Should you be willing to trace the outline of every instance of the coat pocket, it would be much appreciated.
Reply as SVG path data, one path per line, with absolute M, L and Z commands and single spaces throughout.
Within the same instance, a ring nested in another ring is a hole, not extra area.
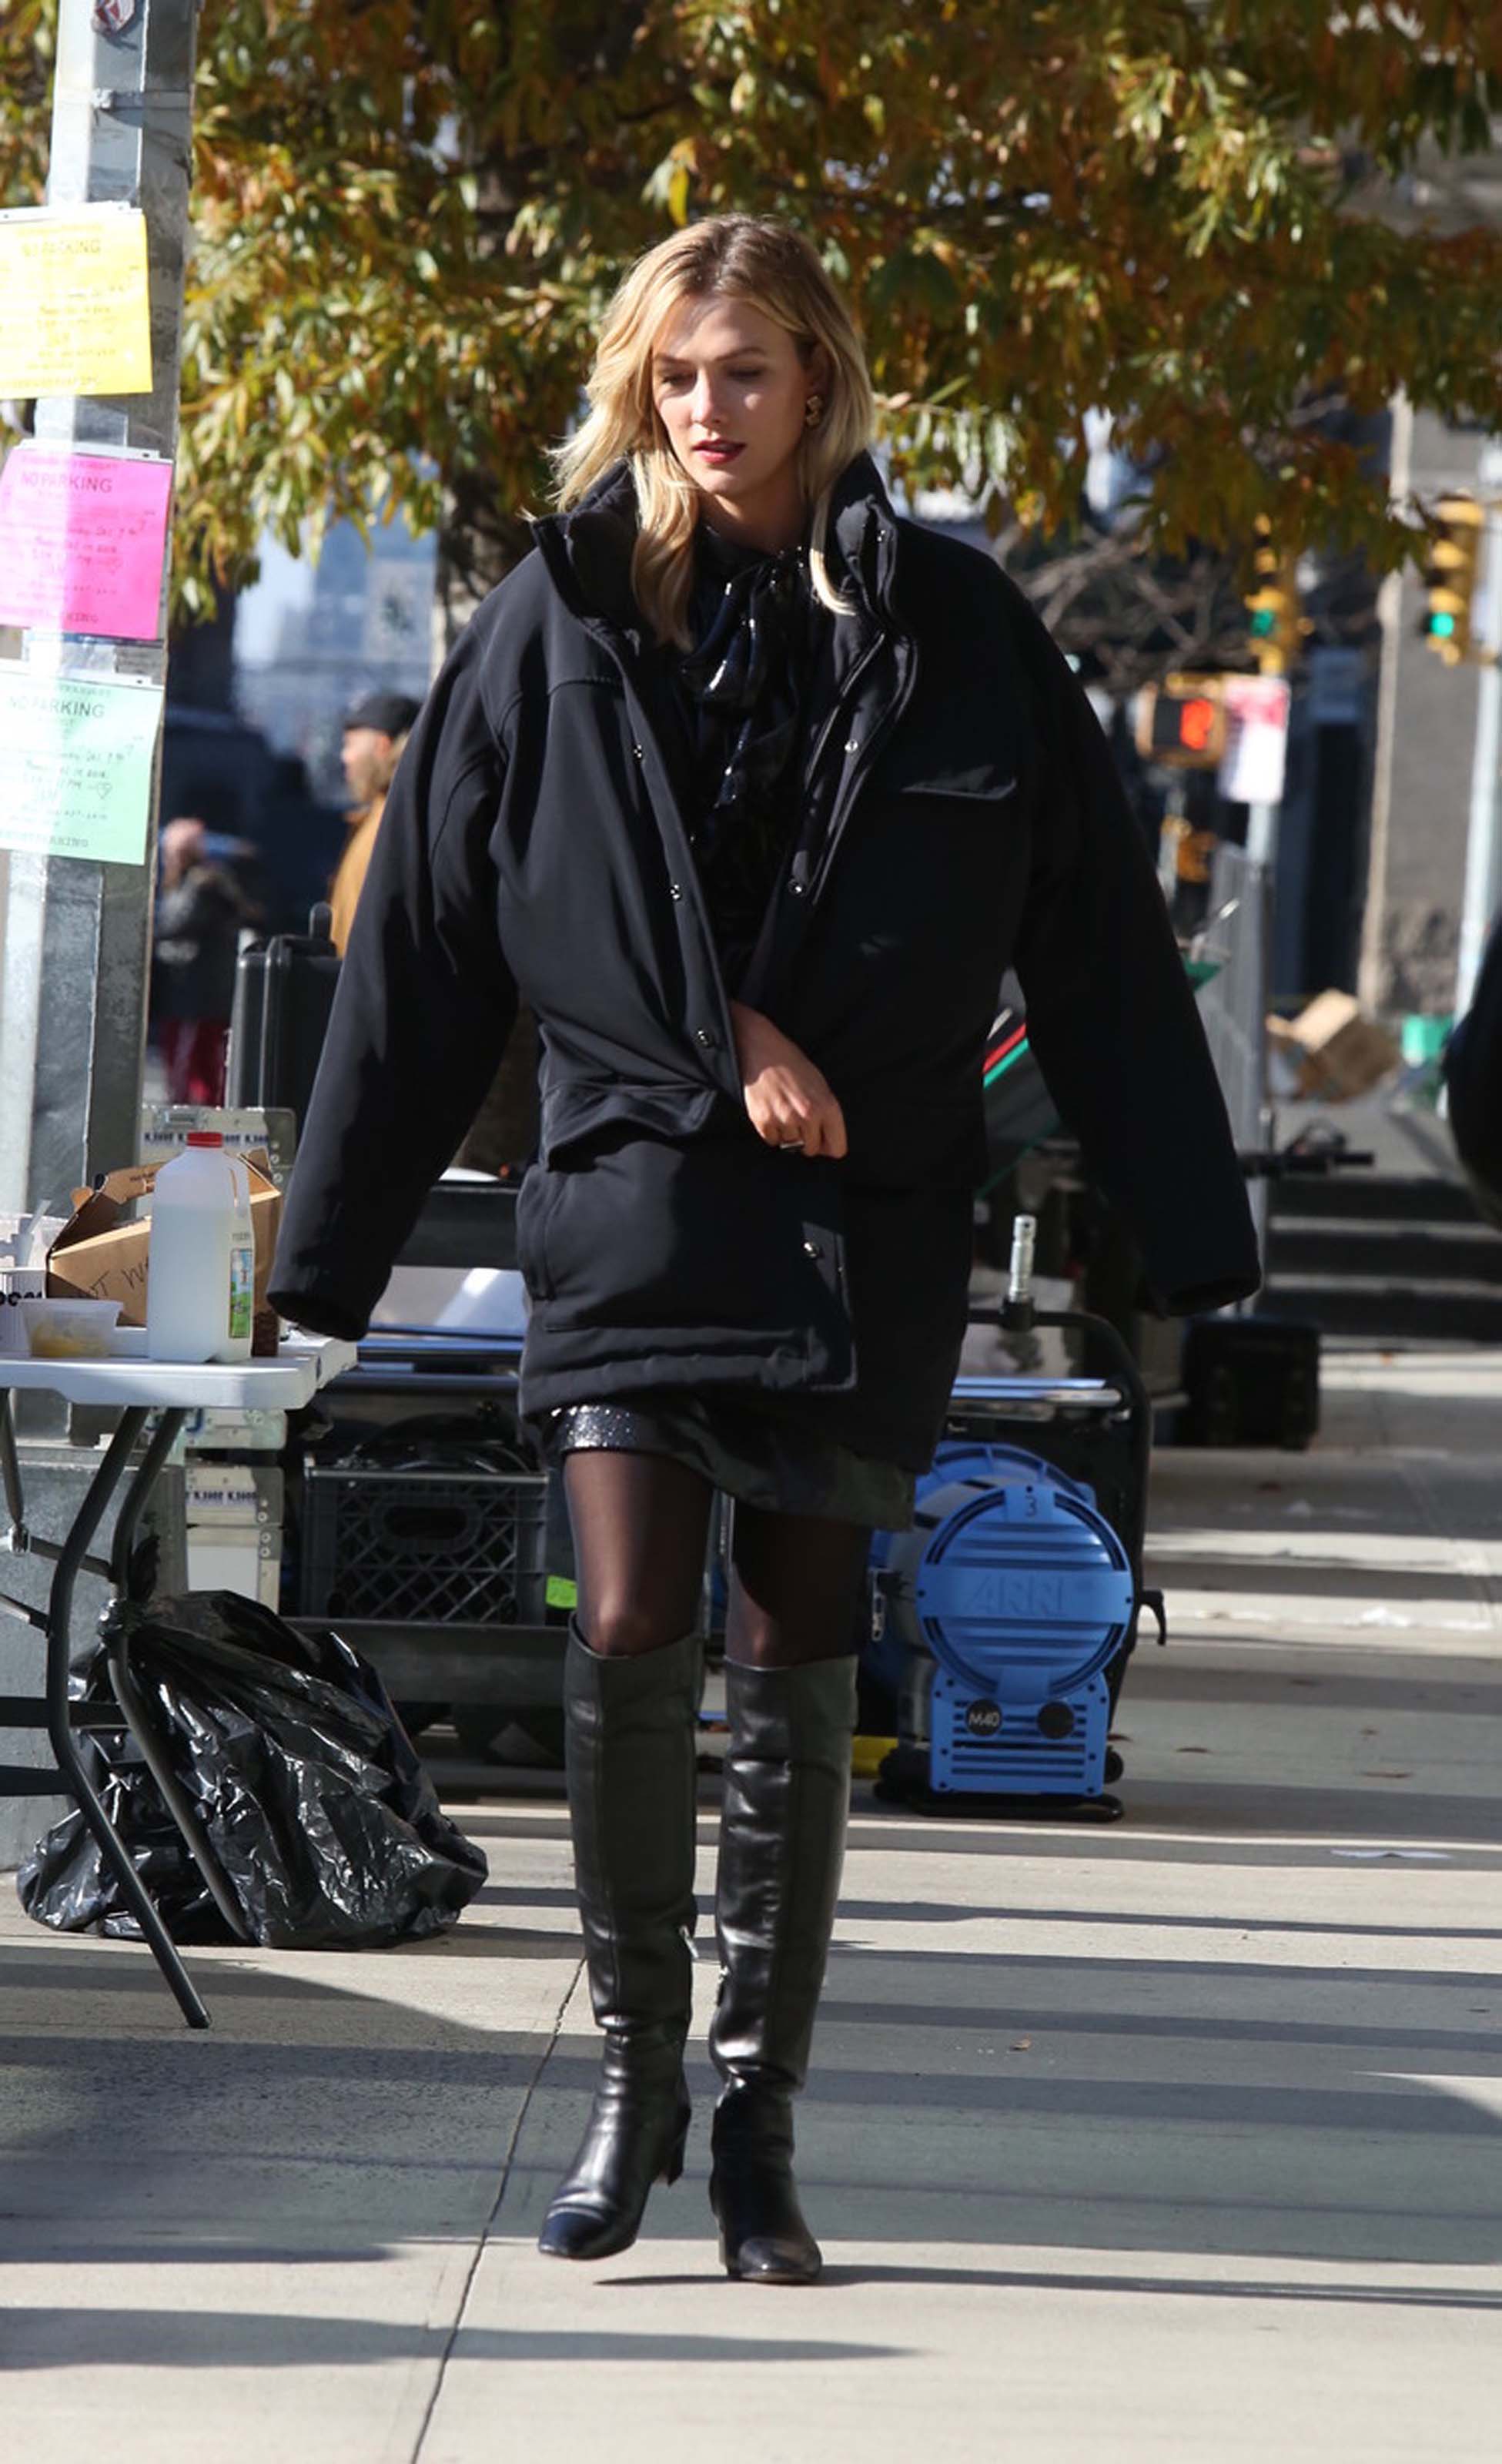
M 538 1277 L 550 1328 L 658 1328 L 670 1337 L 710 1337 L 710 1348 L 733 1335 L 782 1341 L 797 1348 L 846 1350 L 849 1337 L 839 1167 L 825 1159 L 780 1153 L 748 1133 L 668 1142 L 632 1135 L 613 1140 L 569 1167 L 548 1170 L 517 1237 Z
M 958 803 L 997 803 L 1012 798 L 1017 791 L 1022 765 L 1018 747 L 1004 720 L 977 726 L 975 713 L 967 713 L 956 721 L 915 731 L 898 730 L 881 764 L 877 793 L 881 797 L 930 797 Z
M 639 1135 L 672 1140 L 697 1135 L 726 1100 L 717 1090 L 686 1084 L 633 1081 L 618 1077 L 597 1080 L 560 1076 L 543 1087 L 541 1109 L 541 1141 L 543 1160 L 567 1165 L 576 1147 L 584 1159 L 604 1140 L 633 1130 Z
M 545 1219 L 560 1176 L 536 1163 L 525 1173 L 517 1198 L 515 1216 L 515 1241 L 517 1264 L 528 1294 L 533 1303 L 550 1299 L 552 1292 L 547 1262 Z
M 906 778 L 893 783 L 894 792 L 902 796 L 929 798 L 958 807 L 1000 804 L 1014 796 L 1020 781 L 1015 771 L 1002 772 L 988 767 L 966 773 L 936 772 L 935 776 Z

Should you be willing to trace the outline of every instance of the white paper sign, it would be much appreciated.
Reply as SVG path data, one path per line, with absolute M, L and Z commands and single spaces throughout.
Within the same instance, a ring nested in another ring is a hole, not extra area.
M 1217 774 L 1218 790 L 1227 800 L 1252 804 L 1279 803 L 1283 793 L 1291 691 L 1286 678 L 1228 674 L 1224 679 L 1224 698 L 1228 727 L 1228 745 Z
M 0 665 L 0 847 L 27 853 L 138 864 L 144 862 L 155 745 L 164 697 L 161 686 L 120 678 L 73 676 L 6 663 Z

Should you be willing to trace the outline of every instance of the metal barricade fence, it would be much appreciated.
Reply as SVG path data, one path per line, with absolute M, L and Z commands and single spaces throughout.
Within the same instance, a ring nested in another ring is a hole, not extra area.
M 1269 1003 L 1273 883 L 1270 869 L 1251 859 L 1243 847 L 1223 841 L 1213 856 L 1208 914 L 1191 946 L 1191 953 L 1216 969 L 1199 991 L 1199 1005 L 1238 1151 L 1249 1155 L 1266 1150 L 1273 1134 L 1267 1080 L 1266 1019 Z M 1265 1252 L 1269 1182 L 1259 1174 L 1249 1184 L 1259 1243 Z

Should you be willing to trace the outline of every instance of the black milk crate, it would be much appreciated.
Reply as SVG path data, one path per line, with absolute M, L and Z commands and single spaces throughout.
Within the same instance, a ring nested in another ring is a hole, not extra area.
M 545 1476 L 462 1466 L 386 1468 L 337 1463 L 305 1470 L 299 1615 L 414 1622 L 540 1626 L 546 1621 Z

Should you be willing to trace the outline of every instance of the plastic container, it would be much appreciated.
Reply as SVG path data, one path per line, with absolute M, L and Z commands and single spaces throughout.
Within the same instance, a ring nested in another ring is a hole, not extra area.
M 23 1302 L 44 1299 L 46 1295 L 46 1272 L 44 1262 L 32 1266 L 0 1266 L 0 1358 L 25 1358 L 29 1348 L 22 1309 Z
M 1407 1014 L 1401 1022 L 1400 1040 L 1402 1061 L 1409 1068 L 1424 1069 L 1435 1067 L 1442 1058 L 1445 1046 L 1454 1024 L 1453 1015 Z
M 228 1155 L 225 1158 L 234 1178 L 235 1215 L 231 1241 L 229 1326 L 227 1341 L 214 1355 L 219 1362 L 232 1363 L 250 1359 L 252 1349 L 254 1304 L 254 1231 L 251 1214 L 250 1177 L 242 1160 Z
M 27 1351 L 32 1358 L 55 1360 L 97 1359 L 110 1355 L 112 1331 L 120 1315 L 120 1304 L 111 1301 L 70 1298 L 24 1298 L 14 1306 L 22 1327 Z
M 158 1171 L 153 1188 L 147 1274 L 147 1356 L 182 1362 L 240 1361 L 250 1356 L 253 1309 L 253 1244 L 248 1176 L 242 1163 L 226 1153 L 220 1132 L 190 1131 L 185 1151 Z

